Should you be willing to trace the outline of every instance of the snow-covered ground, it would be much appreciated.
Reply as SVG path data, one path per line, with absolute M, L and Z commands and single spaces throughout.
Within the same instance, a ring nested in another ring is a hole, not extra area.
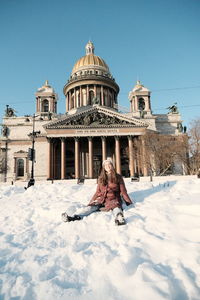
M 0 300 L 10 299 L 15 300 L 23 299 L 54 300 L 78 299 L 83 300 L 152 300 L 170 299 L 175 300 L 200 300 L 200 180 L 195 177 L 162 177 L 150 182 L 148 178 L 144 178 L 139 182 L 130 182 L 130 178 L 125 180 L 127 189 L 130 196 L 136 203 L 135 208 L 131 206 L 125 208 L 124 212 L 128 225 L 118 227 L 114 225 L 114 220 L 111 212 L 98 212 L 82 220 L 69 223 L 63 223 L 60 217 L 61 213 L 66 210 L 72 215 L 77 208 L 87 204 L 96 189 L 96 180 L 87 180 L 84 185 L 77 185 L 75 181 L 53 182 L 41 182 L 25 191 L 22 184 L 13 186 L 6 184 L 0 184 Z

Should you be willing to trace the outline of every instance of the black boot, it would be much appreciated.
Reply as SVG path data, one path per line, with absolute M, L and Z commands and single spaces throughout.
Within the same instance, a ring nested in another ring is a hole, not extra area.
M 67 213 L 62 213 L 62 215 L 61 216 L 63 221 L 66 222 L 76 221 L 77 220 L 81 220 L 81 217 L 77 215 L 75 215 L 72 217 L 67 215 Z
M 120 225 L 125 225 L 126 223 L 126 221 L 125 220 L 122 212 L 119 212 L 116 217 L 115 220 L 115 224 L 119 226 Z

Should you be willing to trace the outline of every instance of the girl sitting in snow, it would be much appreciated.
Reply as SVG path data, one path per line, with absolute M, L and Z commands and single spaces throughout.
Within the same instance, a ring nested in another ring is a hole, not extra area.
M 125 220 L 123 215 L 122 206 L 122 198 L 125 202 L 127 206 L 133 203 L 132 202 L 128 195 L 122 176 L 116 173 L 116 172 L 111 159 L 108 159 L 103 162 L 101 171 L 100 175 L 98 179 L 98 184 L 96 192 L 89 203 L 85 208 L 81 209 L 81 212 L 72 216 L 68 216 L 66 212 L 62 214 L 62 218 L 64 222 L 68 222 L 77 220 L 81 220 L 85 216 L 87 216 L 94 212 L 99 211 L 108 211 L 112 210 L 115 217 L 115 221 L 116 225 L 125 225 Z

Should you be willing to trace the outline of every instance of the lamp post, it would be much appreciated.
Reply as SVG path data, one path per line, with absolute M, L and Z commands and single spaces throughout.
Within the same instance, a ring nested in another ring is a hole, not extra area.
M 35 184 L 34 173 L 35 154 L 35 138 L 36 138 L 39 133 L 40 135 L 40 131 L 35 131 L 35 119 L 36 115 L 34 113 L 33 115 L 33 119 L 32 117 L 33 122 L 33 126 L 32 131 L 30 134 L 27 135 L 30 136 L 32 139 L 32 148 L 29 148 L 29 160 L 32 161 L 31 173 L 31 177 L 28 183 L 27 189 L 28 187 L 29 189 L 29 187 L 34 185 Z
M 4 124 L 0 124 L 2 127 L 2 135 L 5 139 L 5 148 L 1 147 L 2 151 L 4 151 L 5 152 L 4 157 L 2 161 L 1 170 L 4 174 L 4 182 L 7 182 L 7 175 L 8 165 L 7 167 L 8 159 L 8 137 L 9 131 L 8 127 Z

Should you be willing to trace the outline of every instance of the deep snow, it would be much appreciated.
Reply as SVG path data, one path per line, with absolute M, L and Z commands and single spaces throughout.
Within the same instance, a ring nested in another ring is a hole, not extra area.
M 97 212 L 82 220 L 69 223 L 63 223 L 60 216 L 66 209 L 69 214 L 73 214 L 77 208 L 87 204 L 96 189 L 96 180 L 87 180 L 84 185 L 77 185 L 76 181 L 50 182 L 36 182 L 35 186 L 25 191 L 22 183 L 15 186 L 0 184 L 0 300 L 10 299 L 15 300 L 23 299 L 52 300 L 68 299 L 93 300 L 159 300 L 163 299 L 182 300 L 200 300 L 200 179 L 193 177 L 169 177 L 157 178 L 151 183 L 148 178 L 144 178 L 139 182 L 130 182 L 130 179 L 125 179 L 127 189 L 130 196 L 136 203 L 135 207 L 131 206 L 125 208 L 124 214 L 128 225 L 115 227 L 113 216 L 111 212 Z

